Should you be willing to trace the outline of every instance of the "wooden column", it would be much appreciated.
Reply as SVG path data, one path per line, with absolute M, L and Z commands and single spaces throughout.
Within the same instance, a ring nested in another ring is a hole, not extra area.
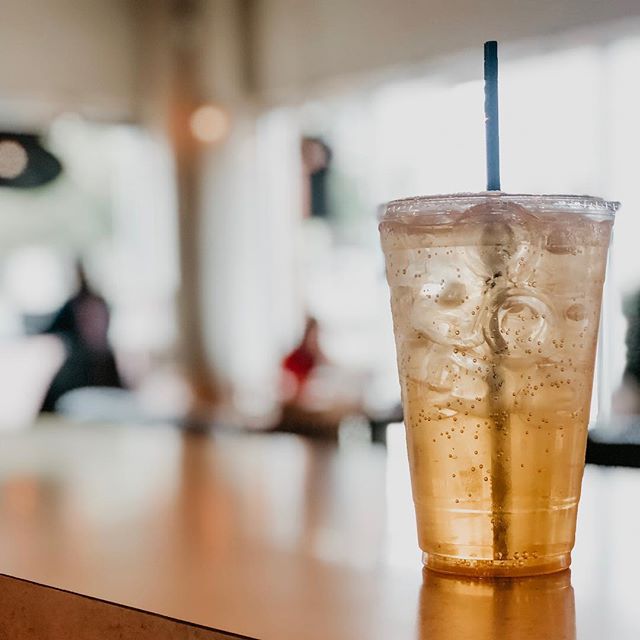
M 169 102 L 169 134 L 174 153 L 177 191 L 180 269 L 181 275 L 178 305 L 182 361 L 193 395 L 194 400 L 188 420 L 192 424 L 203 425 L 211 420 L 213 411 L 220 399 L 219 389 L 208 361 L 204 326 L 201 230 L 202 223 L 201 182 L 202 153 L 201 145 L 192 134 L 190 127 L 190 117 L 202 101 L 199 80 L 198 67 L 201 54 L 197 37 L 197 24 L 200 7 L 200 0 L 173 0 L 170 4 L 171 32 L 169 42 L 171 48 Z

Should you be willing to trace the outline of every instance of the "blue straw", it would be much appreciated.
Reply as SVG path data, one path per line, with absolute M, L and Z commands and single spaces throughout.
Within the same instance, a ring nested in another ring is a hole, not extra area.
M 485 97 L 484 109 L 485 113 L 486 153 L 487 177 L 487 191 L 493 191 L 501 190 L 500 177 L 499 125 L 498 94 L 498 45 L 496 41 L 487 41 L 484 45 L 484 63 Z

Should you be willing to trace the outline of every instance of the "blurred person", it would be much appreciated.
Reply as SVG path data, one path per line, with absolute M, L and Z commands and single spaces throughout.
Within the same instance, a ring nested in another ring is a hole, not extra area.
M 54 335 L 60 339 L 65 349 L 65 360 L 50 385 L 41 408 L 42 412 L 56 412 L 56 404 L 63 395 L 76 389 L 88 387 L 101 387 L 124 388 L 108 338 L 110 314 L 106 301 L 91 288 L 82 265 L 78 262 L 76 266 L 78 285 L 77 291 L 61 308 L 55 315 L 53 321 L 42 333 Z
M 333 439 L 337 438 L 339 426 L 344 419 L 355 414 L 361 414 L 361 390 L 358 381 L 346 371 L 330 362 L 323 352 L 320 345 L 320 328 L 317 320 L 310 316 L 306 322 L 303 335 L 299 343 L 282 361 L 283 384 L 282 389 L 281 418 L 277 430 L 318 437 Z
M 303 211 L 304 217 L 312 217 L 327 218 L 330 212 L 328 192 L 328 177 L 332 156 L 331 148 L 321 139 L 313 137 L 303 137 L 301 145 L 301 151 L 303 174 L 303 188 L 304 206 Z
M 305 385 L 315 367 L 327 362 L 319 344 L 319 329 L 317 320 L 310 316 L 306 322 L 302 339 L 296 347 L 282 360 L 282 367 L 284 375 L 284 394 L 286 400 L 294 400 L 302 396 Z

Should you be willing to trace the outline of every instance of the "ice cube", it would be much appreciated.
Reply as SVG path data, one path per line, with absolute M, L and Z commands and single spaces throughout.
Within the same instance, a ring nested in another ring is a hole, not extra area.
M 469 225 L 468 249 L 465 254 L 469 265 L 474 272 L 489 282 L 498 278 L 503 277 L 515 282 L 524 282 L 531 274 L 540 258 L 541 252 L 541 235 L 542 223 L 532 214 L 518 204 L 501 201 L 490 201 L 471 208 L 464 213 L 461 219 Z
M 544 359 L 550 353 L 550 345 L 548 340 L 549 330 L 555 321 L 551 306 L 533 289 L 521 288 L 512 288 L 496 292 L 490 304 L 490 310 L 484 328 L 484 334 L 491 349 L 509 368 L 518 369 L 530 366 L 537 361 Z
M 404 357 L 403 365 L 405 374 L 412 379 L 424 384 L 434 391 L 441 392 L 448 392 L 453 388 L 454 380 L 457 372 L 457 368 L 451 359 L 451 350 L 436 344 L 413 340 L 403 343 L 402 350 Z
M 552 229 L 547 236 L 545 243 L 545 248 L 549 253 L 563 255 L 576 253 L 576 238 L 570 227 L 565 227 L 563 226 Z
M 487 403 L 488 387 L 486 379 L 488 371 L 487 356 L 483 350 L 463 352 L 456 348 L 433 343 L 428 346 L 412 341 L 403 344 L 403 351 L 406 355 L 405 361 L 401 362 L 405 375 L 414 382 L 420 383 L 422 390 L 423 405 L 427 405 L 426 411 L 431 415 L 443 415 L 442 411 L 452 412 L 451 415 L 461 411 L 474 415 L 487 415 Z
M 484 340 L 481 315 L 481 284 L 477 281 L 466 284 L 461 281 L 437 282 L 425 284 L 414 300 L 410 314 L 410 322 L 412 327 L 432 341 L 442 345 L 470 348 L 481 344 Z
M 565 316 L 568 320 L 581 323 L 587 319 L 588 314 L 587 309 L 585 305 L 580 303 L 576 303 L 569 306 L 565 311 Z
M 387 280 L 390 287 L 405 286 L 415 286 L 420 284 L 424 280 L 427 270 L 426 252 L 423 254 L 423 249 L 396 249 L 387 251 L 385 259 Z
M 467 290 L 464 284 L 460 282 L 451 282 L 444 288 L 440 294 L 439 301 L 440 305 L 448 307 L 456 307 L 464 304 Z

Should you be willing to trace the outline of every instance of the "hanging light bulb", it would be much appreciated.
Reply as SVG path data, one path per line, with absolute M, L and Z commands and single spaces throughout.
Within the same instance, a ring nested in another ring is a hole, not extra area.
M 226 111 L 218 105 L 210 104 L 206 104 L 195 109 L 191 115 L 189 123 L 191 131 L 194 137 L 201 142 L 210 144 L 217 143 L 223 140 L 229 132 L 230 126 L 230 119 Z
M 9 140 L 0 140 L 0 178 L 9 179 L 13 179 L 19 176 L 25 169 L 28 163 L 28 156 L 24 146 L 15 140 L 7 139 Z

